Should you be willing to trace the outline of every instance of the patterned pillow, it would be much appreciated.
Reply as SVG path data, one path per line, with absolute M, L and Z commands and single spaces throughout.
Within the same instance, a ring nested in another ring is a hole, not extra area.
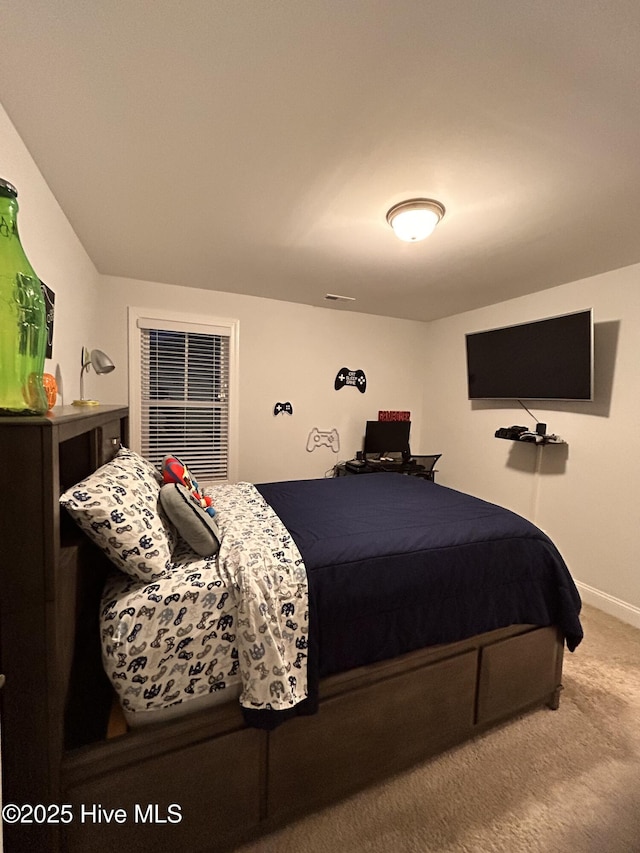
M 218 552 L 220 543 L 220 534 L 217 523 L 200 504 L 189 489 L 179 483 L 168 483 L 160 488 L 160 501 L 163 508 L 180 535 L 196 554 L 203 557 L 210 557 Z
M 79 526 L 107 555 L 117 567 L 132 577 L 145 582 L 154 579 L 162 573 L 170 562 L 175 540 L 175 533 L 159 507 L 160 486 L 153 466 L 133 451 L 122 447 L 114 459 L 68 490 L 59 499 Z
M 162 485 L 163 479 L 162 472 L 148 460 L 134 451 L 121 445 L 117 453 L 117 458 L 122 461 L 126 460 L 139 467 L 145 472 L 149 474 L 158 484 Z

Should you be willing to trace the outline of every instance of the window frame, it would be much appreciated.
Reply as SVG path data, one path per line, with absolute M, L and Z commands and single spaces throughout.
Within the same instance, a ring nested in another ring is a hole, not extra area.
M 130 444 L 132 449 L 140 454 L 142 442 L 141 407 L 142 398 L 141 387 L 142 333 L 139 323 L 147 320 L 159 325 L 166 323 L 168 330 L 179 325 L 184 327 L 184 331 L 209 334 L 223 333 L 229 335 L 229 364 L 228 441 L 227 480 L 215 480 L 216 483 L 237 482 L 238 476 L 239 441 L 239 367 L 238 363 L 239 339 L 239 321 L 236 319 L 177 313 L 160 309 L 128 306 L 128 338 L 129 422 Z M 202 480 L 200 485 L 206 485 L 212 481 Z M 189 464 L 189 459 L 184 459 L 185 463 Z

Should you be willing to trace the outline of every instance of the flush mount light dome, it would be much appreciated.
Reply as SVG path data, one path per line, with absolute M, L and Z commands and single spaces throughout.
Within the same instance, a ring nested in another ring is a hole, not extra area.
M 444 215 L 446 209 L 440 202 L 429 199 L 412 199 L 395 205 L 388 212 L 386 218 L 398 238 L 407 242 L 414 242 L 422 240 L 431 234 Z

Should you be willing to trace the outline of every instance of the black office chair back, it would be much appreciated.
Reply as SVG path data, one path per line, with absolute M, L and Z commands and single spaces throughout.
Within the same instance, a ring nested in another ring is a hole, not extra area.
M 420 455 L 412 457 L 412 458 L 416 463 L 424 468 L 425 473 L 431 473 L 434 469 L 436 464 L 441 457 L 442 454 L 432 454 L 428 455 Z

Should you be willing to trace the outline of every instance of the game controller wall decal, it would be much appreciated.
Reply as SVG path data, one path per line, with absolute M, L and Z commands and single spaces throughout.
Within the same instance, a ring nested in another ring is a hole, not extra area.
M 309 434 L 306 448 L 309 453 L 317 448 L 323 446 L 330 447 L 334 453 L 338 453 L 340 448 L 339 437 L 338 431 L 335 428 L 330 430 L 322 431 L 314 427 Z
M 275 417 L 279 414 L 284 413 L 291 415 L 293 414 L 293 410 L 291 402 L 277 402 L 274 407 L 273 413 Z
M 335 390 L 339 390 L 346 386 L 352 386 L 357 388 L 361 393 L 365 393 L 366 389 L 366 377 L 363 370 L 351 370 L 343 366 L 336 376 L 334 386 Z

